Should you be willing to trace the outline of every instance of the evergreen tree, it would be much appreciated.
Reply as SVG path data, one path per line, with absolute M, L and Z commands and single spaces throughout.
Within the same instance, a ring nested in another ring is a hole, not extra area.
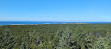
M 70 41 L 70 38 L 71 32 L 68 26 L 63 30 L 62 29 L 61 36 L 57 36 L 59 37 L 59 41 L 57 49 L 70 49 L 69 45 Z

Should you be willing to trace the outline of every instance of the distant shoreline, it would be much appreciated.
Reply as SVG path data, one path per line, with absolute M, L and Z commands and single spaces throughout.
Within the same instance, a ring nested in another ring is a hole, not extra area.
M 0 21 L 0 25 L 32 25 L 45 24 L 111 24 L 111 22 L 34 22 L 36 21 L 32 22 L 34 21 L 30 22 L 31 21 L 27 22 L 29 21 L 23 21 L 25 22 L 21 21 L 17 22 L 19 21 L 15 22 L 17 21 Z
M 9 24 L 13 26 L 14 25 L 47 25 L 45 24 Z M 67 24 L 88 24 L 86 23 L 64 23 Z M 5 25 L 0 25 L 1 26 L 7 26 Z M 49 23 L 48 25 L 50 25 Z M 109 23 L 108 22 L 108 24 L 109 24 Z M 111 23 L 110 22 L 110 24 L 111 24 Z
M 43 25 L 41 24 L 9 24 L 12 25 Z M 62 23 L 65 24 L 88 24 L 86 23 Z M 48 24 L 50 23 L 45 23 Z
M 8 24 L 11 25 L 44 25 L 42 24 Z M 62 23 L 65 24 L 88 24 L 86 23 Z M 2 25 L 0 25 L 0 26 L 4 26 Z

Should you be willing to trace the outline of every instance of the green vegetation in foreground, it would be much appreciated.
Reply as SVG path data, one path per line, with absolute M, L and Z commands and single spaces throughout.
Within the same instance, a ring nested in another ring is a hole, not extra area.
M 45 24 L 41 25 L 14 25 L 0 26 L 0 49 L 111 49 L 111 24 Z

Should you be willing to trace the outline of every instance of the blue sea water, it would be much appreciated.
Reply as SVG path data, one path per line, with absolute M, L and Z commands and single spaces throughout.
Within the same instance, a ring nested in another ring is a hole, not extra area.
M 14 25 L 18 24 L 17 25 L 22 24 L 26 25 L 25 24 L 27 25 L 32 24 L 64 24 L 77 23 L 81 23 L 94 24 L 110 24 L 111 22 L 46 22 L 34 21 L 0 21 L 0 25 Z

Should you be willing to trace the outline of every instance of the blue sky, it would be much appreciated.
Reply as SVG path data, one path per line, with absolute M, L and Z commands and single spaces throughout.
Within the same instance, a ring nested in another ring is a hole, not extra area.
M 0 0 L 0 21 L 51 21 L 66 22 L 111 22 L 111 1 L 109 0 Z

